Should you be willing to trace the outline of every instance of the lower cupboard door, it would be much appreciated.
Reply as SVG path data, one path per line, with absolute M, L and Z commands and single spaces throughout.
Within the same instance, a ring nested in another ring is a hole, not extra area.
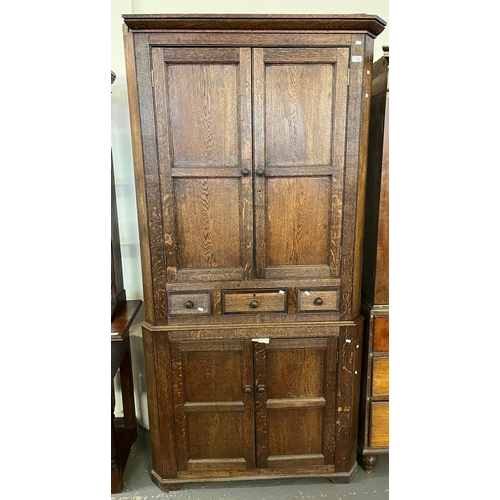
M 272 469 L 317 466 L 333 464 L 334 456 L 335 373 L 337 344 L 335 338 L 309 339 L 271 339 L 268 344 L 259 343 L 254 345 L 256 390 L 255 397 L 257 456 L 257 468 L 268 468 Z
M 254 400 L 253 389 L 253 360 L 252 343 L 248 341 L 182 341 L 171 343 L 175 422 L 177 449 L 178 471 L 235 471 L 255 468 Z

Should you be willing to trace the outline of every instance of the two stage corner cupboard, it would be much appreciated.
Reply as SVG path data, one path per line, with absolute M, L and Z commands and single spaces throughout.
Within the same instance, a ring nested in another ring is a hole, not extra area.
M 348 483 L 357 470 L 356 456 L 363 322 L 360 312 L 366 163 L 374 38 L 384 30 L 385 22 L 374 15 L 143 15 L 124 15 L 124 35 L 143 277 L 145 320 L 142 326 L 147 380 L 153 480 L 162 490 L 174 490 L 186 483 L 317 476 Z

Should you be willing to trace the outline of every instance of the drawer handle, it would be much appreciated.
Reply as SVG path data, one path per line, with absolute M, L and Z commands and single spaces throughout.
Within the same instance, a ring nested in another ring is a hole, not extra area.
M 241 172 L 243 176 L 248 176 L 250 172 L 250 170 L 246 167 L 242 169 Z
M 256 308 L 258 307 L 258 301 L 254 300 L 250 303 L 250 307 L 255 309 Z
M 247 394 L 251 394 L 252 392 L 252 387 L 250 386 L 246 386 L 244 390 L 245 393 Z
M 323 304 L 323 301 L 321 297 L 319 297 L 314 300 L 314 304 L 320 306 Z
M 256 172 L 257 176 L 262 177 L 263 177 L 265 172 L 263 168 L 260 168 L 256 170 Z
M 261 394 L 265 393 L 265 387 L 263 386 L 259 386 L 257 390 L 258 393 Z
M 190 309 L 194 307 L 194 303 L 190 300 L 186 302 L 185 302 L 184 306 L 186 309 Z

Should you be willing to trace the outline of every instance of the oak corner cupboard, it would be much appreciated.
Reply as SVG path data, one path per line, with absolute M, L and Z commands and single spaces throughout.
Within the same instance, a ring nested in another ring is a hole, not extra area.
M 376 15 L 143 15 L 124 15 L 124 34 L 143 277 L 145 320 L 142 326 L 148 394 L 153 480 L 162 490 L 175 490 L 186 483 L 322 476 L 334 482 L 349 482 L 357 471 L 356 458 L 363 321 L 360 311 L 366 165 L 374 39 L 387 24 Z

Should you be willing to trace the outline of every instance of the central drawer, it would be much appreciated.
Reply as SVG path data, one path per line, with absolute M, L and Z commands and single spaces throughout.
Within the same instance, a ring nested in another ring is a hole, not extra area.
M 265 312 L 268 313 L 285 313 L 287 310 L 287 294 L 285 290 L 279 289 L 271 290 L 251 290 L 243 292 L 230 290 L 222 291 L 222 314 L 257 314 Z

